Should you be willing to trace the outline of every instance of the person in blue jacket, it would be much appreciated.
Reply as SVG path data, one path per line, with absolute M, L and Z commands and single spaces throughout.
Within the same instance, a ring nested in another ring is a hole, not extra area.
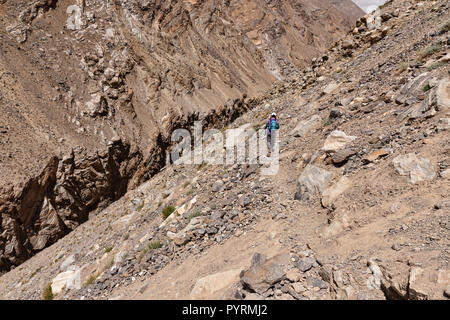
M 272 150 L 272 133 L 273 133 L 280 128 L 280 125 L 277 119 L 277 115 L 276 113 L 272 113 L 270 118 L 267 122 L 265 127 L 267 136 L 267 145 L 269 152 L 269 154 Z

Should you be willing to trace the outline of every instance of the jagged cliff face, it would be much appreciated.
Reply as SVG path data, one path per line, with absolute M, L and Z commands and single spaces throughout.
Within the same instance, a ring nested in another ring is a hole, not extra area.
M 341 6 L 352 6 L 351 1 L 306 1 L 302 0 L 280 1 L 233 1 L 195 0 L 184 1 L 116 0 L 103 1 L 89 0 L 36 0 L 32 1 L 2 0 L 0 4 L 0 200 L 0 270 L 18 265 L 31 255 L 51 244 L 86 220 L 90 212 L 104 207 L 160 170 L 166 163 L 165 153 L 172 129 L 198 118 L 222 122 L 251 107 L 253 97 L 270 87 L 275 80 L 291 76 L 303 65 L 348 31 L 361 11 L 356 10 L 349 14 Z M 74 4 L 79 5 L 80 11 L 66 11 Z

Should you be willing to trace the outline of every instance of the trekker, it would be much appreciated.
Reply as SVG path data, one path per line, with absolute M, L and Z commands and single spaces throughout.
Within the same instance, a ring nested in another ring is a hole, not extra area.
M 272 113 L 270 118 L 267 122 L 265 127 L 267 135 L 267 147 L 270 154 L 272 150 L 272 131 L 274 134 L 276 129 L 277 131 L 280 127 L 279 122 L 278 122 L 276 113 Z

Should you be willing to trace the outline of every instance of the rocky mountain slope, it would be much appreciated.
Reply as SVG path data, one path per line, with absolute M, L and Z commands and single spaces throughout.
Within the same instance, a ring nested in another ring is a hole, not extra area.
M 281 124 L 280 169 L 276 176 L 262 176 L 265 165 L 199 166 L 170 165 L 80 226 L 71 233 L 0 278 L 0 297 L 6 299 L 362 299 L 447 299 L 450 295 L 449 245 L 450 211 L 450 64 L 450 3 L 446 1 L 407 1 L 395 0 L 385 5 L 379 14 L 365 16 L 357 21 L 354 29 L 292 79 L 277 82 L 258 98 L 244 100 L 246 112 L 235 117 L 229 128 L 260 128 L 273 110 L 278 112 Z M 170 211 L 175 210 L 166 218 L 161 213 Z
M 203 119 L 212 126 L 233 120 L 252 106 L 252 99 L 271 86 L 274 81 L 294 74 L 296 67 L 304 65 L 347 31 L 359 14 L 357 9 L 348 14 L 336 6 L 348 4 L 350 0 L 334 1 L 335 6 L 326 0 L 316 1 L 231 1 L 200 0 L 196 1 L 144 1 L 7 0 L 0 3 L 0 163 L 0 272 L 16 266 L 68 233 L 87 220 L 89 215 L 104 208 L 157 173 L 169 160 L 166 155 L 172 130 L 190 124 L 195 119 Z

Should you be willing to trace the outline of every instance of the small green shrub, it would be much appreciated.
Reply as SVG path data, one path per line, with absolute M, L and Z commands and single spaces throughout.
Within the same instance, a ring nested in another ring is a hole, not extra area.
M 37 269 L 31 274 L 30 279 L 34 277 L 35 275 L 41 271 L 42 267 L 40 267 Z
M 104 252 L 107 253 L 111 252 L 113 249 L 113 247 L 108 247 L 106 248 L 105 248 Z
M 105 266 L 104 271 L 109 269 L 112 268 L 113 264 L 114 266 L 114 257 L 112 257 L 109 261 L 107 265 Z
M 184 181 L 183 188 L 186 188 L 191 185 L 191 182 L 190 181 L 186 181 L 185 183 Z
M 392 0 L 390 0 L 385 3 L 379 6 L 380 9 L 383 9 L 392 3 Z
M 139 261 L 151 250 L 153 250 L 158 249 L 162 247 L 162 243 L 160 241 L 156 240 L 147 244 L 142 251 L 141 250 L 137 257 L 137 258 Z
M 443 62 L 436 62 L 432 64 L 428 67 L 427 68 L 428 71 L 431 71 L 439 68 L 445 65 L 445 63 Z
M 205 162 L 203 162 L 197 166 L 197 171 L 202 171 L 207 168 L 208 164 Z
M 176 208 L 173 206 L 172 205 L 165 207 L 162 211 L 162 215 L 164 220 L 166 220 L 174 211 L 175 213 Z
M 158 249 L 162 247 L 162 243 L 160 241 L 156 240 L 151 242 L 147 245 L 147 248 L 150 250 Z
M 438 43 L 439 44 L 435 44 L 428 47 L 419 52 L 419 56 L 418 56 L 421 61 L 437 52 L 441 50 L 442 46 L 442 44 Z
M 443 34 L 444 33 L 448 33 L 446 32 L 450 31 L 450 20 L 448 21 L 447 21 L 445 25 L 441 28 L 440 32 Z
M 188 222 L 189 222 L 194 218 L 201 216 L 202 216 L 202 213 L 200 212 L 196 212 L 192 213 L 187 216 Z
M 423 91 L 424 89 L 424 92 L 426 92 L 430 90 L 431 88 L 429 84 L 428 84 L 424 87 Z
M 53 295 L 51 284 L 49 283 L 44 289 L 42 296 L 43 299 L 46 300 L 53 300 L 54 298 L 54 293 Z
M 271 113 L 271 111 L 268 111 L 261 113 L 259 118 L 258 116 L 258 119 L 265 120 L 268 118 Z
M 94 274 L 90 276 L 85 283 L 85 286 L 88 286 L 93 284 L 97 278 L 99 276 L 96 274 Z
M 329 118 L 327 118 L 323 120 L 322 125 L 324 127 L 326 127 L 332 124 L 334 122 Z
M 402 62 L 399 66 L 397 70 L 396 74 L 401 74 L 407 70 L 408 70 L 409 66 L 410 66 L 409 62 Z
M 141 201 L 135 209 L 138 213 L 139 212 L 143 209 L 145 204 L 143 200 L 142 203 Z

